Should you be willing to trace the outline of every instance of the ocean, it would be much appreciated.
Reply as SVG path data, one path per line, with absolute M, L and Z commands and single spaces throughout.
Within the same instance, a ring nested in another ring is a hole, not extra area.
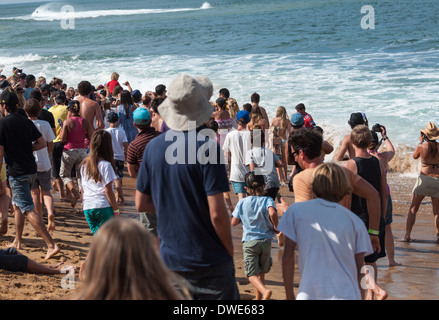
M 290 116 L 298 103 L 303 103 L 318 125 L 324 129 L 324 136 L 337 150 L 343 137 L 351 131 L 347 122 L 352 112 L 365 111 L 371 127 L 375 122 L 386 126 L 390 138 L 396 148 L 396 155 L 390 170 L 414 176 L 419 170 L 419 162 L 410 158 L 418 141 L 419 131 L 430 121 L 439 123 L 439 64 L 439 1 L 409 1 L 309 0 L 305 1 L 283 0 L 270 1 L 266 0 L 158 1 L 72 0 L 67 2 L 39 2 L 20 4 L 0 4 L 0 66 L 8 76 L 13 67 L 20 67 L 26 73 L 48 78 L 59 77 L 70 86 L 76 87 L 82 79 L 97 85 L 109 82 L 111 72 L 119 72 L 121 82 L 129 81 L 132 87 L 141 91 L 151 90 L 159 83 L 168 84 L 177 74 L 206 75 L 213 81 L 215 91 L 212 99 L 216 99 L 220 88 L 227 87 L 240 106 L 250 101 L 250 95 L 257 91 L 271 119 L 280 105 L 286 107 Z

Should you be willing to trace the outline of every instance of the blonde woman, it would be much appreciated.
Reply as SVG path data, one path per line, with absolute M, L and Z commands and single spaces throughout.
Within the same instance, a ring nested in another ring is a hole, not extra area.
M 234 129 L 237 129 L 238 125 L 236 118 L 237 114 L 240 110 L 239 106 L 235 98 L 230 98 L 227 100 L 229 112 L 232 119 L 232 125 Z
M 180 300 L 188 297 L 187 292 L 183 286 L 178 286 L 180 279 L 173 273 L 167 269 L 158 254 L 155 240 L 151 234 L 136 220 L 128 218 L 115 218 L 105 223 L 98 231 L 91 245 L 86 262 L 82 265 L 80 276 L 83 281 L 83 285 L 75 299 L 80 300 Z
M 291 129 L 291 123 L 286 111 L 285 107 L 281 106 L 279 106 L 276 112 L 276 117 L 271 120 L 270 126 L 275 126 L 279 128 L 278 132 L 278 136 L 282 139 L 282 145 L 284 149 L 287 141 L 289 133 Z M 285 152 L 283 152 L 282 162 L 284 165 L 283 167 L 284 173 L 283 173 L 285 177 L 288 177 L 287 170 L 287 163 L 285 155 Z

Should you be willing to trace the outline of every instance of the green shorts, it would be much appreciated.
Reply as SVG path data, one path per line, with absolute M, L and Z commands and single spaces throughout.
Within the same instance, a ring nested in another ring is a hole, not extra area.
M 269 272 L 271 268 L 272 264 L 271 251 L 271 237 L 266 239 L 256 240 L 247 241 L 243 243 L 243 248 L 244 264 L 245 272 L 247 277 L 256 276 L 262 273 L 264 274 Z
M 112 207 L 108 207 L 106 208 L 100 208 L 94 209 L 84 210 L 84 214 L 87 221 L 93 234 L 95 234 L 101 225 L 108 220 L 114 217 L 114 211 Z

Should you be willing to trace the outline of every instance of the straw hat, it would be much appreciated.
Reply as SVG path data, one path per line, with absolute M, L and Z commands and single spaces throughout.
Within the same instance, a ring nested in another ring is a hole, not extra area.
M 194 121 L 197 128 L 205 123 L 212 115 L 214 109 L 209 100 L 213 93 L 213 87 L 212 83 L 207 77 L 201 76 L 194 78 L 188 75 L 180 75 L 171 81 L 167 89 L 167 97 L 158 108 L 160 114 L 167 126 L 171 129 L 178 131 L 189 131 L 188 121 Z
M 439 139 L 439 131 L 435 124 L 433 122 L 429 122 L 426 127 L 425 129 L 421 129 L 421 132 L 426 136 L 428 140 L 435 140 Z

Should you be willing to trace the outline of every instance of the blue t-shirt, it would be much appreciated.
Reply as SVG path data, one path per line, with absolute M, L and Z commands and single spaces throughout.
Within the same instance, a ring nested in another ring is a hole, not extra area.
M 181 132 L 170 130 L 154 138 L 147 144 L 139 170 L 136 189 L 142 193 L 151 195 L 157 214 L 157 230 L 160 241 L 160 254 L 168 268 L 174 271 L 194 271 L 206 267 L 216 266 L 230 262 L 233 258 L 229 254 L 216 233 L 211 221 L 207 196 L 229 191 L 229 184 L 223 155 L 216 141 L 205 137 L 200 131 L 204 127 L 188 132 Z M 200 156 L 205 153 L 211 159 L 205 163 L 208 158 Z
M 275 203 L 271 197 L 263 196 L 248 196 L 248 197 L 241 199 L 237 204 L 233 212 L 233 217 L 240 219 L 243 227 L 243 231 L 242 242 L 266 239 L 275 236 L 274 227 L 270 220 L 269 215 L 268 208 L 272 207 L 276 210 Z

